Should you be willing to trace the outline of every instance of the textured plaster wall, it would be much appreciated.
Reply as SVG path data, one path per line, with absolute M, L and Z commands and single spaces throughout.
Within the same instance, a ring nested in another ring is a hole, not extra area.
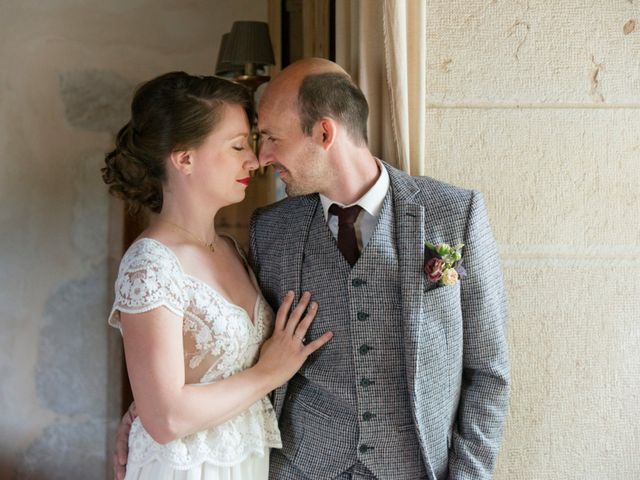
M 600 479 L 640 479 L 640 193 L 640 25 L 639 0 L 586 2 L 582 1 L 428 0 L 428 73 L 427 170 L 433 177 L 483 191 L 501 250 L 510 303 L 510 343 L 513 380 L 513 392 L 504 445 L 498 463 L 497 480 Z
M 267 1 L 258 0 L 211 1 L 147 0 L 74 1 L 0 0 L 0 235 L 0 479 L 102 479 L 108 477 L 108 456 L 115 419 L 119 412 L 120 338 L 106 323 L 112 286 L 107 282 L 113 266 L 107 239 L 110 229 L 113 243 L 119 242 L 117 218 L 109 230 L 109 200 L 98 173 L 106 150 L 110 147 L 117 128 L 126 120 L 133 87 L 142 81 L 169 70 L 180 69 L 199 74 L 212 74 L 220 38 L 234 20 L 267 20 Z

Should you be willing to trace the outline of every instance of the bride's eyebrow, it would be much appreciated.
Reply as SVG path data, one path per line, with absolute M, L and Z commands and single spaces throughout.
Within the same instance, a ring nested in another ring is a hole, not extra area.
M 241 137 L 244 138 L 248 137 L 249 133 L 248 131 L 244 131 L 235 134 L 228 137 L 230 140 L 234 140 Z

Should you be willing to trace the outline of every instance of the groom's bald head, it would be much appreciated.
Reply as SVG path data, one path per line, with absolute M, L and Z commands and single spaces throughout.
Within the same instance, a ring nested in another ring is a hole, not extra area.
M 314 125 L 323 118 L 330 118 L 342 124 L 354 142 L 361 145 L 367 145 L 367 135 L 368 105 L 363 93 L 352 81 L 349 75 L 336 63 L 320 58 L 305 58 L 290 65 L 274 78 L 267 87 L 260 102 L 260 110 L 279 111 L 293 110 L 297 112 L 301 128 L 306 135 L 310 135 Z

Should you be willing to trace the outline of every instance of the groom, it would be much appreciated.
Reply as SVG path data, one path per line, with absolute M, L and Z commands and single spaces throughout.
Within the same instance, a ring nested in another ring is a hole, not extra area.
M 260 163 L 275 166 L 290 197 L 255 213 L 251 225 L 251 256 L 263 293 L 275 310 L 287 290 L 310 291 L 320 307 L 306 341 L 332 330 L 333 340 L 311 356 L 289 383 L 276 390 L 273 397 L 282 435 L 283 449 L 271 451 L 271 480 L 359 479 L 429 480 L 491 479 L 500 444 L 509 395 L 509 374 L 505 330 L 506 322 L 505 297 L 498 257 L 481 195 L 427 178 L 413 178 L 373 157 L 367 147 L 368 102 L 340 66 L 323 59 L 304 59 L 286 68 L 268 85 L 259 105 Z M 461 251 L 467 275 L 450 285 L 430 281 L 425 272 L 425 243 L 465 244 Z M 118 430 L 120 459 L 113 466 L 122 475 L 130 417 Z
M 372 156 L 367 146 L 368 102 L 341 67 L 324 59 L 304 59 L 283 70 L 267 87 L 259 105 L 260 164 L 275 166 L 290 198 L 255 212 L 251 226 L 251 256 L 263 293 L 275 310 L 287 290 L 310 291 L 321 306 L 307 338 L 312 339 L 326 331 L 334 332 L 333 341 L 311 356 L 296 376 L 274 393 L 274 405 L 279 418 L 284 448 L 272 451 L 270 479 L 490 479 L 494 469 L 508 403 L 509 373 L 505 332 L 506 320 L 505 297 L 498 257 L 481 195 L 427 178 L 413 178 Z M 467 275 L 450 285 L 430 281 L 425 272 L 425 243 L 465 244 L 461 251 Z

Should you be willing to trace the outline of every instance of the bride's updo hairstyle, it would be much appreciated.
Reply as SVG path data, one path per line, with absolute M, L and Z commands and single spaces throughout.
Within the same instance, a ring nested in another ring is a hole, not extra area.
M 217 77 L 189 75 L 183 72 L 170 72 L 142 84 L 136 91 L 131 106 L 131 120 L 118 131 L 115 149 L 105 156 L 106 166 L 101 169 L 104 182 L 109 186 L 109 192 L 125 200 L 133 213 L 144 207 L 156 213 L 160 212 L 163 202 L 162 185 L 166 178 L 166 162 L 172 152 L 199 147 L 220 122 L 225 104 L 240 105 L 245 109 L 250 123 L 253 115 L 250 93 L 245 87 Z

